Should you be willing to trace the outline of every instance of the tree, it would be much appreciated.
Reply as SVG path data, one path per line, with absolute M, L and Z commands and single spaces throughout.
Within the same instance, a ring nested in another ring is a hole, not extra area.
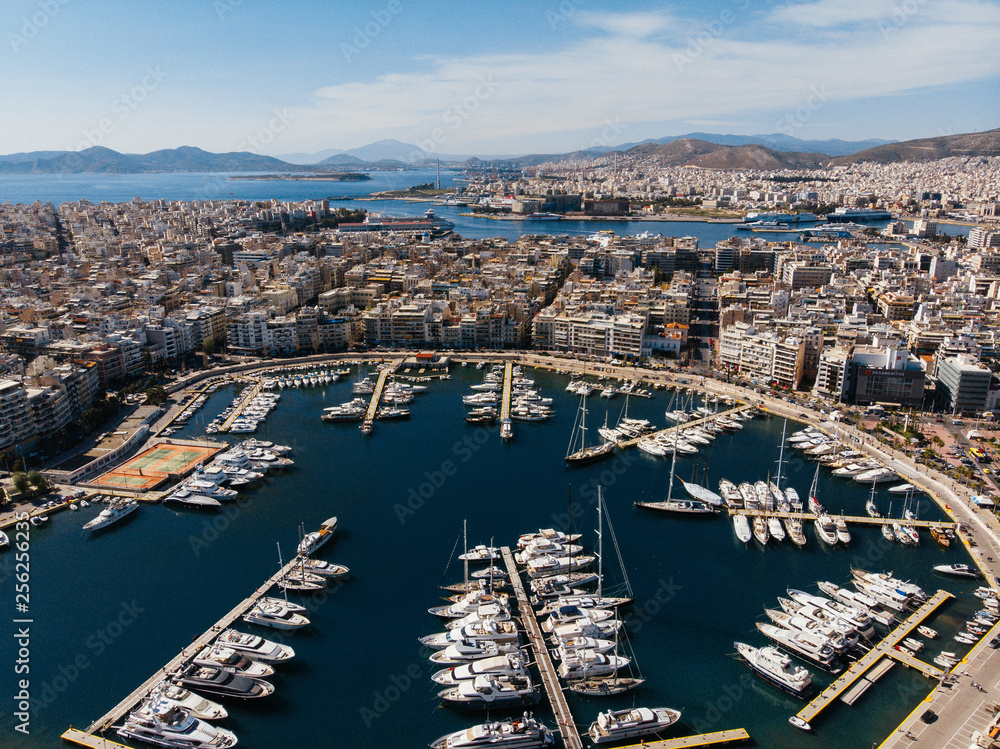
M 216 347 L 216 343 L 214 337 L 206 337 L 203 342 L 203 350 L 206 355 L 211 356 L 214 352 Z
M 21 495 L 26 495 L 30 487 L 29 481 L 27 475 L 22 472 L 13 473 L 12 479 L 15 490 Z
M 158 406 L 164 403 L 167 399 L 167 393 L 162 385 L 155 385 L 147 389 L 145 394 L 147 403 L 151 405 Z
M 27 482 L 38 491 L 41 492 L 47 490 L 49 485 L 47 480 L 38 470 L 31 470 L 26 476 Z

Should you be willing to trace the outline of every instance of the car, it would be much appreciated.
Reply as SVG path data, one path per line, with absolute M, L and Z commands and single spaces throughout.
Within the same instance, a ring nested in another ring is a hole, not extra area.
M 988 646 L 993 649 L 997 649 L 1000 648 L 1000 633 L 991 639 L 988 643 Z

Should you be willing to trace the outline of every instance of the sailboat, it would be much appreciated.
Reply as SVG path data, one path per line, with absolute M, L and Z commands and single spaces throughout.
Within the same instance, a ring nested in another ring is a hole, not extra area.
M 577 693 L 589 696 L 610 696 L 628 691 L 644 683 L 645 679 L 640 676 L 619 676 L 617 666 L 611 676 L 570 682 L 569 689 Z M 598 599 L 603 598 L 603 520 L 607 510 L 603 497 L 602 489 L 599 485 L 597 506 L 598 518 L 598 580 L 597 595 Z M 631 599 L 632 593 L 621 557 L 620 549 L 609 519 L 608 530 L 618 557 L 619 567 L 625 577 L 624 582 L 626 595 Z M 616 653 L 618 648 L 621 629 L 616 626 L 614 640 Z M 634 652 L 630 662 L 635 663 Z M 617 622 L 617 610 L 615 616 Z
M 903 522 L 893 523 L 893 529 L 898 541 L 906 545 L 919 545 L 919 535 L 917 529 L 913 526 L 907 525 Z M 904 502 L 904 508 L 900 520 L 902 521 L 915 519 L 915 515 L 909 508 L 910 499 L 912 499 L 913 493 L 909 491 Z
M 811 513 L 818 516 L 824 514 L 825 511 L 823 507 L 819 502 L 817 498 L 817 490 L 820 465 L 817 465 L 816 471 L 809 491 L 808 500 L 808 508 Z
M 673 500 L 672 491 L 676 464 L 677 448 L 676 441 L 673 445 L 672 458 L 667 497 L 666 501 L 652 502 L 634 502 L 635 507 L 673 514 L 713 516 L 718 512 L 716 506 L 694 499 Z
M 584 394 L 581 398 L 581 405 L 573 429 L 565 458 L 568 463 L 582 464 L 596 461 L 611 455 L 616 447 L 615 442 L 606 442 L 602 444 L 586 447 L 586 398 Z
M 895 535 L 893 525 L 888 522 L 884 522 L 881 526 L 881 533 L 886 540 L 891 542 L 895 540 Z M 892 514 L 891 501 L 890 503 L 887 517 L 891 518 Z
M 882 518 L 881 513 L 879 512 L 874 500 L 875 490 L 876 484 L 873 482 L 871 494 L 866 504 L 866 511 L 871 518 Z
M 692 482 L 686 482 L 682 479 L 680 479 L 683 486 L 690 496 L 700 502 L 706 503 L 715 507 L 720 507 L 723 503 L 722 497 L 704 486 L 695 483 L 692 476 Z M 707 464 L 706 466 L 706 474 L 707 472 Z

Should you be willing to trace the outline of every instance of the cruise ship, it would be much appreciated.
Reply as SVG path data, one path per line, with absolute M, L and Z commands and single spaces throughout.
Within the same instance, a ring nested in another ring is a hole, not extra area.
M 744 218 L 744 224 L 739 224 L 735 227 L 738 228 L 763 222 L 770 223 L 793 224 L 815 223 L 821 221 L 815 214 L 808 212 L 768 212 L 764 213 L 753 211 L 746 214 Z
M 342 223 L 337 226 L 339 232 L 351 232 L 389 231 L 415 233 L 420 234 L 427 232 L 433 236 L 441 236 L 449 233 L 454 227 L 454 223 L 436 216 L 432 208 L 428 210 L 423 217 L 400 217 L 368 215 L 364 221 L 359 223 Z
M 887 221 L 892 219 L 892 215 L 889 211 L 881 209 L 853 208 L 840 207 L 826 217 L 828 222 L 834 223 L 853 222 L 864 222 Z

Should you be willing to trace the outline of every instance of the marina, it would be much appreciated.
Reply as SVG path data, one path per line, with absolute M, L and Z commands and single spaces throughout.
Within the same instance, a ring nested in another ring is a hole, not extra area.
M 388 378 L 398 370 L 403 365 L 403 359 L 397 359 L 387 366 L 384 366 L 381 370 L 373 392 L 370 403 L 366 411 L 362 427 L 362 431 L 366 433 L 370 432 L 378 411 L 379 404 L 385 389 Z
M 733 640 L 746 636 L 745 627 L 727 624 L 745 610 L 744 622 L 760 613 L 755 599 L 743 601 L 747 589 L 783 596 L 785 584 L 770 584 L 769 576 L 777 564 L 799 588 L 811 580 L 846 576 L 852 555 L 867 551 L 879 538 L 877 526 L 858 524 L 848 554 L 813 543 L 801 551 L 787 545 L 764 555 L 749 554 L 719 523 L 692 524 L 682 518 L 655 524 L 630 510 L 632 497 L 641 497 L 663 480 L 667 465 L 635 451 L 619 452 L 611 462 L 563 473 L 563 451 L 579 396 L 562 395 L 565 378 L 536 369 L 529 375 L 555 394 L 557 414 L 548 424 L 520 426 L 516 444 L 500 441 L 495 430 L 482 430 L 481 446 L 471 441 L 473 433 L 453 428 L 465 411 L 457 394 L 481 378 L 474 367 L 454 369 L 453 380 L 435 384 L 435 412 L 404 426 L 387 423 L 377 442 L 329 436 L 313 414 L 349 385 L 346 380 L 328 389 L 286 389 L 279 414 L 266 425 L 265 439 L 297 445 L 297 469 L 272 486 L 266 481 L 247 495 L 250 502 L 221 536 L 195 558 L 188 550 L 188 536 L 202 536 L 202 516 L 152 508 L 121 528 L 114 527 L 73 553 L 122 555 L 148 581 L 162 574 L 129 548 L 128 539 L 142 538 L 152 554 L 170 557 L 172 573 L 197 577 L 205 569 L 230 569 L 233 555 L 245 556 L 246 549 L 273 548 L 273 526 L 278 518 L 339 516 L 353 531 L 342 540 L 346 563 L 371 575 L 396 574 L 403 587 L 426 591 L 425 581 L 440 573 L 439 560 L 452 545 L 451 532 L 441 533 L 462 497 L 474 491 L 487 505 L 504 501 L 504 513 L 490 515 L 490 530 L 502 535 L 522 531 L 526 522 L 566 529 L 565 483 L 570 476 L 579 507 L 573 510 L 572 528 L 593 526 L 586 516 L 589 489 L 600 478 L 621 536 L 653 555 L 628 571 L 636 587 L 636 609 L 624 615 L 629 633 L 644 629 L 636 643 L 647 677 L 645 704 L 686 705 L 684 721 L 700 735 L 720 734 L 706 705 L 720 697 L 722 685 L 733 684 L 746 670 L 726 657 Z M 391 645 L 349 654 L 313 643 L 309 646 L 314 675 L 280 685 L 289 702 L 277 719 L 244 709 L 239 722 L 253 727 L 246 746 L 266 746 L 275 729 L 295 732 L 312 724 L 306 711 L 316 704 L 307 687 L 328 683 L 318 672 L 351 673 L 360 686 L 350 706 L 339 712 L 349 736 L 392 736 L 386 717 L 368 727 L 358 716 L 358 708 L 371 709 L 373 692 L 381 691 L 415 658 L 411 648 Z M 768 456 L 776 457 L 781 420 L 757 419 L 740 431 L 723 434 L 706 451 L 711 457 L 707 486 L 724 476 L 741 482 L 757 475 Z M 777 690 L 764 682 L 747 688 L 739 709 L 725 718 L 768 746 L 795 746 L 795 730 L 787 724 L 788 711 L 767 708 Z M 338 615 L 320 610 L 318 620 L 348 638 L 370 638 L 372 599 L 358 589 L 338 593 Z M 922 585 L 934 580 L 929 561 L 963 561 L 962 549 L 942 550 L 926 544 L 920 548 L 878 547 L 888 569 L 913 569 Z M 862 712 L 838 711 L 813 740 L 825 747 L 843 732 L 867 731 L 879 741 L 889 721 L 905 718 L 906 705 L 893 705 L 878 727 L 858 728 L 873 709 L 866 704 Z M 819 485 L 824 502 L 848 518 L 862 515 L 868 488 L 823 475 Z M 137 684 L 153 669 L 148 657 L 140 657 L 119 677 L 88 671 L 87 704 L 113 703 L 107 687 L 127 677 Z M 234 583 L 250 585 L 271 572 L 250 554 L 244 568 L 213 577 L 204 593 L 222 601 Z M 404 616 L 378 619 L 379 642 L 413 640 L 406 613 L 413 606 L 405 594 L 397 604 Z M 393 715 L 419 720 L 431 697 L 413 689 L 393 707 Z M 372 558 L 367 540 L 377 538 L 407 556 L 405 569 Z M 450 711 L 437 711 L 426 731 L 426 741 L 463 726 Z M 596 711 L 595 702 L 564 691 L 567 706 L 585 728 Z M 662 423 L 663 395 L 636 406 L 634 416 Z M 60 730 L 86 713 L 79 695 L 52 708 L 67 717 Z M 804 494 L 815 465 L 790 465 L 787 480 Z M 458 467 L 438 489 L 420 488 L 447 458 Z M 55 543 L 75 550 L 80 542 L 66 536 L 57 522 L 38 549 Z M 677 680 L 657 676 L 691 666 L 690 652 L 699 652 L 697 678 Z M 698 619 L 712 626 L 690 629 L 677 606 L 698 608 Z M 318 489 L 311 483 L 337 465 L 337 487 Z M 204 408 L 208 415 L 232 397 L 221 387 Z M 904 682 L 911 669 L 895 669 L 883 677 L 891 686 Z M 145 593 L 137 600 L 163 618 L 171 615 Z M 393 472 L 383 470 L 386 454 L 407 455 Z M 553 729 L 557 727 L 546 704 L 535 713 Z M 121 595 L 130 597 L 147 589 L 127 581 Z M 484 474 L 510 477 L 484 485 L 476 479 Z M 411 487 L 429 500 L 406 504 Z M 878 705 L 887 689 L 877 689 L 865 698 Z M 612 698 L 609 707 L 627 707 L 632 697 Z M 164 588 L 165 603 L 182 604 L 173 592 Z M 704 584 L 707 573 L 717 581 L 710 595 Z M 919 514 L 934 523 L 935 512 L 924 507 Z M 180 436 L 197 433 L 194 419 Z M 529 492 L 520 485 L 526 475 L 534 482 Z M 82 634 L 101 625 L 91 617 Z M 56 619 L 72 633 L 79 624 Z M 697 565 L 679 564 L 677 558 L 698 559 Z M 677 457 L 690 474 L 692 459 Z M 660 609 L 657 604 L 673 595 L 675 602 Z M 285 533 L 281 545 L 294 541 L 293 533 Z M 43 599 L 60 600 L 50 589 Z M 470 436 L 468 454 L 462 436 Z M 202 627 L 225 613 L 217 612 Z
M 817 516 L 811 513 L 774 510 L 763 510 L 739 508 L 729 508 L 730 514 L 744 515 L 750 517 L 775 517 L 784 519 L 788 518 L 804 521 L 810 521 L 815 520 Z M 957 529 L 958 523 L 915 519 L 906 521 L 907 525 L 915 527 L 931 529 Z M 839 514 L 835 517 L 851 524 L 874 526 L 882 526 L 887 521 L 883 518 L 875 518 L 867 516 L 844 516 Z
M 298 559 L 293 558 L 249 596 L 239 603 L 209 629 L 183 649 L 160 670 L 150 677 L 109 711 L 91 724 L 83 731 L 71 727 L 61 737 L 68 742 L 84 746 L 95 747 L 105 746 L 102 733 L 108 730 L 138 704 L 146 698 L 157 684 L 164 680 L 164 676 L 178 670 L 203 648 L 208 645 L 223 631 L 229 627 L 241 617 L 275 586 L 295 568 Z
M 516 596 L 525 630 L 528 636 L 549 702 L 556 717 L 557 727 L 567 749 L 582 749 L 582 740 L 560 684 L 540 628 L 526 593 L 509 547 L 501 547 L 501 553 Z
M 884 657 L 896 657 L 896 646 L 941 606 L 953 597 L 949 592 L 939 590 L 887 636 L 855 663 L 801 710 L 789 721 L 805 730 L 811 730 L 810 723 L 834 701 L 838 698 Z M 926 668 L 919 669 L 927 676 L 940 677 L 940 671 L 924 664 Z M 915 658 L 907 656 L 913 662 Z

